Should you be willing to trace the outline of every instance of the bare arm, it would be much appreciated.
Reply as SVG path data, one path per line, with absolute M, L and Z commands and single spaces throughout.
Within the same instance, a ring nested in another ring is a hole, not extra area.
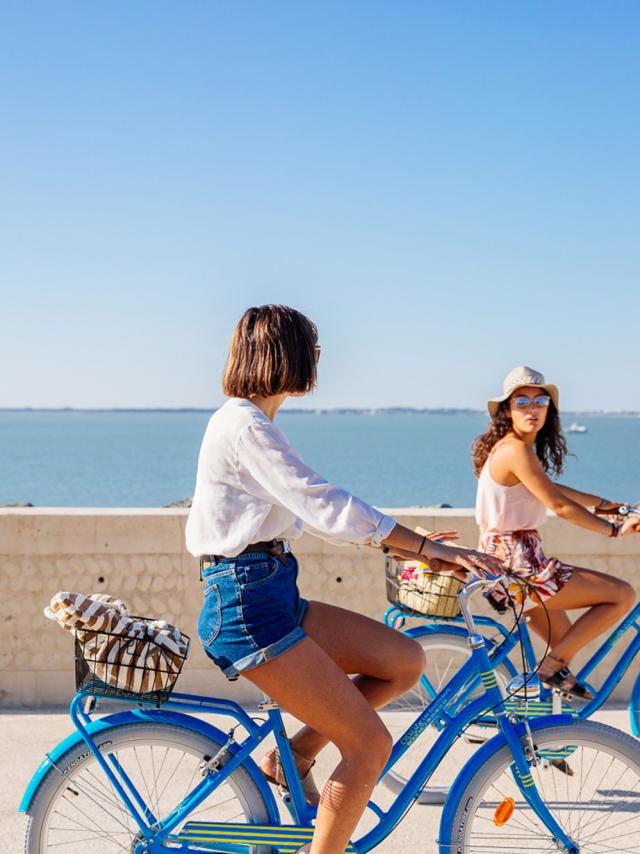
M 448 531 L 428 531 L 418 528 L 415 532 L 434 542 L 446 542 L 459 539 L 459 532 L 454 530 Z M 392 548 L 389 547 L 389 553 L 392 557 L 403 560 L 415 560 L 416 558 L 414 554 L 402 550 L 396 547 Z M 422 562 L 426 562 L 428 558 L 424 555 Z
M 579 526 L 609 537 L 612 529 L 610 523 L 585 509 L 587 505 L 599 504 L 600 498 L 595 496 L 555 484 L 547 475 L 533 450 L 521 442 L 510 442 L 501 449 L 502 460 L 523 485 L 549 509 L 559 517 Z
M 579 504 L 583 507 L 594 507 L 599 505 L 601 501 L 601 497 L 574 489 L 570 487 L 560 484 L 556 484 L 557 488 L 562 492 L 564 496 Z
M 404 559 L 428 561 L 433 571 L 448 570 L 454 571 L 461 568 L 472 571 L 483 570 L 492 574 L 503 574 L 502 564 L 494 558 L 478 551 L 457 547 L 447 546 L 439 543 L 433 542 L 426 536 L 421 535 L 402 525 L 396 524 L 386 539 L 382 541 L 383 545 L 389 548 L 390 552 Z
M 594 507 L 599 514 L 608 515 L 616 514 L 623 502 L 609 501 L 603 497 L 577 490 L 561 484 L 556 485 L 563 493 L 567 497 L 584 507 Z

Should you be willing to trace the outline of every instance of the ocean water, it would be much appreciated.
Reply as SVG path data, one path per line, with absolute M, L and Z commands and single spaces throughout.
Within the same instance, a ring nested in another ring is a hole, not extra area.
M 209 414 L 196 412 L 13 412 L 0 412 L 0 503 L 30 502 L 37 506 L 162 506 L 192 495 L 199 447 Z M 473 507 L 475 490 L 469 451 L 473 439 L 486 427 L 487 419 L 481 414 L 396 413 L 390 414 L 280 413 L 278 423 L 311 466 L 375 505 L 386 507 L 421 506 L 444 503 L 457 507 Z M 562 482 L 618 500 L 640 501 L 640 418 L 600 416 L 579 418 L 589 428 L 587 434 L 568 434 L 567 439 L 574 458 L 568 458 Z

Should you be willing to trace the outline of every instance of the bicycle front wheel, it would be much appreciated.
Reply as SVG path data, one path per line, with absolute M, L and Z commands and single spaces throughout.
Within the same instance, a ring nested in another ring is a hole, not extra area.
M 134 851 L 139 829 L 95 758 L 83 741 L 68 751 L 47 774 L 39 788 L 28 811 L 24 842 L 24 854 L 120 854 Z M 202 779 L 199 766 L 205 758 L 214 756 L 222 745 L 196 731 L 164 723 L 125 724 L 102 731 L 97 739 L 102 756 L 113 758 L 128 776 L 154 817 L 159 820 L 168 815 Z M 269 823 L 267 807 L 258 788 L 247 771 L 239 766 L 186 820 Z M 270 850 L 261 846 L 250 848 L 251 854 L 262 854 Z
M 610 727 L 589 720 L 566 727 L 541 728 L 533 733 L 539 765 L 531 768 L 532 777 L 542 799 L 556 820 L 576 845 L 581 854 L 640 854 L 640 747 L 631 737 Z M 448 827 L 440 827 L 440 854 L 497 854 L 566 852 L 525 800 L 515 782 L 511 769 L 514 757 L 506 745 L 488 759 L 471 779 L 458 800 L 453 820 Z

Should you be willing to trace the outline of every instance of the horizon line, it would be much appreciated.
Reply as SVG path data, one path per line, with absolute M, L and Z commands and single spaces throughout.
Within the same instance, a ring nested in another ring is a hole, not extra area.
M 470 407 L 426 407 L 392 406 L 370 407 L 372 406 L 350 407 L 284 407 L 280 411 L 287 414 L 365 414 L 369 415 L 398 413 L 419 414 L 472 414 L 487 415 L 487 410 Z M 26 412 L 76 413 L 149 413 L 173 413 L 177 414 L 192 413 L 212 413 L 221 407 L 161 407 L 49 407 L 26 406 L 20 407 L 0 407 L 0 412 L 11 412 L 15 413 Z M 583 416 L 615 416 L 640 417 L 640 410 L 622 410 L 593 409 L 591 410 L 564 410 L 560 415 Z

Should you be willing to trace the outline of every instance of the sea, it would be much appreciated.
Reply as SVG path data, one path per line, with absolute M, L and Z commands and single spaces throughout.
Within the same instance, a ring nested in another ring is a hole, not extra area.
M 0 505 L 29 503 L 38 506 L 75 507 L 160 507 L 190 497 L 193 493 L 199 447 L 210 413 L 202 411 L 15 411 L 0 411 Z M 281 412 L 276 422 L 312 468 L 376 506 L 391 508 L 443 505 L 470 507 L 474 504 L 475 484 L 470 457 L 471 441 L 487 427 L 487 417 L 481 413 L 459 413 L 363 411 Z M 588 415 L 565 418 L 565 426 L 575 419 L 587 428 L 586 433 L 567 433 L 570 453 L 561 482 L 615 500 L 640 502 L 640 416 Z

